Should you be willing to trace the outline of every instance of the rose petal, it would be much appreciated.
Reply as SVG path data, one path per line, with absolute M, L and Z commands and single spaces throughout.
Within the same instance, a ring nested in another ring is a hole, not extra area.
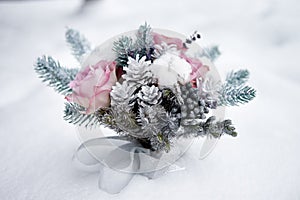
M 176 45 L 178 50 L 180 50 L 185 51 L 186 49 L 181 39 L 177 38 L 170 37 L 160 34 L 153 32 L 152 34 L 154 43 L 157 44 L 162 44 L 160 43 L 164 42 L 169 45 L 174 44 Z
M 93 66 L 88 66 L 82 71 L 78 73 L 73 81 L 69 84 L 73 91 L 72 94 L 66 97 L 68 101 L 77 103 L 87 108 L 87 114 L 90 114 L 100 108 L 109 106 L 110 102 L 110 98 L 109 94 L 113 85 L 117 82 L 116 71 L 115 73 L 116 67 L 116 62 L 111 62 L 102 60 Z

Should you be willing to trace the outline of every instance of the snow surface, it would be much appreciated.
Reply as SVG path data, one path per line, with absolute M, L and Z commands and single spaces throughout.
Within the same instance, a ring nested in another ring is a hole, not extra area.
M 82 9 L 80 0 L 47 1 L 16 1 L 0 2 L 0 95 L 0 200 L 47 199 L 51 200 L 72 199 L 194 199 L 214 200 L 219 199 L 279 199 L 300 200 L 300 132 L 298 128 L 300 93 L 300 69 L 297 61 L 300 50 L 300 13 L 299 0 L 251 0 L 208 1 L 192 0 L 179 1 L 169 0 L 138 1 L 134 0 L 107 0 L 97 1 Z M 170 29 L 187 35 L 198 29 L 202 35 L 202 44 L 219 44 L 223 55 L 217 60 L 216 64 L 223 78 L 229 69 L 248 68 L 251 72 L 250 84 L 258 90 L 257 98 L 248 105 L 227 109 L 227 116 L 233 120 L 240 135 L 236 138 L 224 137 L 209 157 L 204 160 L 198 160 L 199 150 L 197 141 L 182 159 L 187 170 L 170 173 L 153 181 L 141 176 L 135 176 L 129 185 L 119 195 L 109 195 L 97 188 L 97 174 L 91 174 L 78 170 L 71 161 L 72 155 L 79 144 L 74 127 L 62 120 L 64 99 L 40 82 L 33 70 L 33 64 L 39 55 L 48 54 L 53 56 L 66 66 L 77 66 L 75 59 L 70 55 L 64 41 L 65 26 L 69 26 L 81 30 L 94 44 L 99 44 L 114 35 L 136 28 L 145 21 L 149 22 L 153 27 Z

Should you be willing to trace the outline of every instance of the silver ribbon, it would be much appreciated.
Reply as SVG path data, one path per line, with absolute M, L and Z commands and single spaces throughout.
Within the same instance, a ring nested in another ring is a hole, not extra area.
M 86 170 L 93 171 L 100 171 L 98 184 L 99 188 L 111 194 L 119 193 L 123 188 L 127 186 L 135 174 L 139 174 L 147 177 L 151 179 L 157 178 L 168 172 L 181 170 L 184 169 L 173 163 L 186 151 L 188 147 L 187 144 L 183 144 L 187 148 L 181 148 L 185 150 L 174 150 L 168 153 L 152 151 L 141 146 L 137 141 L 131 140 L 124 136 L 111 136 L 107 137 L 96 138 L 88 140 L 81 144 L 75 153 L 73 161 L 83 166 Z

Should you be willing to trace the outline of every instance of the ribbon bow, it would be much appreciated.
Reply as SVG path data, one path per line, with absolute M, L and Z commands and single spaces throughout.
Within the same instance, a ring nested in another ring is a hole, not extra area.
M 91 139 L 81 144 L 75 153 L 73 160 L 78 163 L 84 166 L 86 169 L 100 172 L 98 184 L 100 189 L 112 194 L 119 193 L 123 188 L 127 186 L 135 174 L 139 174 L 147 177 L 151 179 L 157 178 L 168 172 L 182 170 L 183 168 L 174 164 L 175 161 L 181 157 L 189 145 L 184 144 L 182 150 L 178 148 L 173 148 L 173 150 L 167 153 L 152 151 L 141 146 L 140 143 L 134 140 L 130 140 L 125 136 L 111 136 L 107 137 L 103 137 Z

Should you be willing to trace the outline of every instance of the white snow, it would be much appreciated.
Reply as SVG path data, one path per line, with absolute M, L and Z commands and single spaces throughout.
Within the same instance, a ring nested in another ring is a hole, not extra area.
M 0 93 L 0 200 L 16 199 L 20 200 L 103 199 L 202 199 L 206 200 L 227 199 L 274 199 L 300 200 L 300 132 L 298 126 L 300 96 L 299 92 L 300 78 L 299 58 L 300 26 L 299 1 L 259 0 L 248 1 L 244 0 L 210 1 L 188 0 L 184 1 L 164 0 L 137 1 L 133 0 L 105 0 L 97 1 L 80 11 L 81 2 L 76 0 L 45 0 L 41 1 L 0 1 Z M 202 35 L 201 45 L 219 44 L 222 54 L 215 64 L 223 77 L 229 69 L 247 68 L 251 71 L 250 84 L 258 90 L 257 99 L 246 105 L 227 109 L 227 117 L 232 119 L 240 134 L 237 138 L 223 137 L 211 155 L 204 160 L 198 160 L 199 150 L 197 141 L 182 159 L 187 170 L 171 173 L 154 180 L 148 180 L 144 177 L 136 176 L 127 187 L 119 195 L 109 195 L 97 188 L 97 174 L 91 174 L 78 170 L 71 161 L 72 155 L 79 144 L 74 127 L 62 120 L 64 98 L 40 82 L 33 70 L 33 64 L 39 55 L 48 54 L 60 60 L 61 64 L 72 67 L 77 65 L 76 60 L 70 55 L 64 40 L 65 27 L 69 26 L 80 30 L 96 45 L 119 33 L 138 28 L 145 20 L 154 27 L 169 29 L 188 35 L 197 29 Z

